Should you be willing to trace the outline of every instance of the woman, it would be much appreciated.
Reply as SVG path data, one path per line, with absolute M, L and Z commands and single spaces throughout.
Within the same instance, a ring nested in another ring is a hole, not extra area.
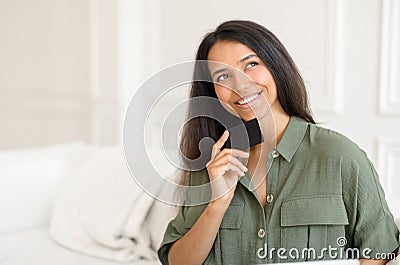
M 196 206 L 183 206 L 175 219 L 170 222 L 158 253 L 162 264 L 246 264 L 345 258 L 339 250 L 357 248 L 363 263 L 385 264 L 388 260 L 373 260 L 380 253 L 391 253 L 397 251 L 399 233 L 384 198 L 384 193 L 379 183 L 377 173 L 365 153 L 349 140 L 336 132 L 316 126 L 310 110 L 304 83 L 292 59 L 284 47 L 272 33 L 260 25 L 249 21 L 228 21 L 218 26 L 216 30 L 206 35 L 199 47 L 196 60 L 209 60 L 207 72 L 212 82 L 193 82 L 190 98 L 204 96 L 217 98 L 225 109 L 246 121 L 257 118 L 265 141 L 244 151 L 223 147 L 229 136 L 224 127 L 213 119 L 201 117 L 190 120 L 186 125 L 181 142 L 182 152 L 188 158 L 193 159 L 200 156 L 198 148 L 199 141 L 208 135 L 217 140 L 212 149 L 211 157 L 204 170 L 189 173 L 189 186 L 195 186 L 211 182 L 212 197 L 211 202 Z M 255 85 L 247 85 L 243 78 L 239 78 L 235 70 L 244 73 Z M 216 185 L 221 178 L 227 185 L 224 193 Z M 188 191 L 188 199 L 195 196 Z M 199 66 L 194 72 L 201 71 Z

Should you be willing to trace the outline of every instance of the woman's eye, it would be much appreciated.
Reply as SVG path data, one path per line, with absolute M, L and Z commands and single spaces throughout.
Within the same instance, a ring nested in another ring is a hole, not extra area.
M 246 65 L 246 69 L 252 68 L 253 67 L 259 64 L 256 62 L 251 62 Z
M 219 76 L 218 76 L 216 80 L 218 82 L 220 82 L 227 79 L 228 77 L 228 75 L 227 74 L 223 74 Z

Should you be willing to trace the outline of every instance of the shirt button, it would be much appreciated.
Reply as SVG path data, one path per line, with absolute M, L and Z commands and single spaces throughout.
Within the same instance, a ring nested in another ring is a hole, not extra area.
M 277 158 L 279 155 L 278 151 L 275 149 L 274 149 L 272 153 L 272 157 L 275 158 Z
M 271 193 L 267 195 L 266 199 L 268 203 L 269 203 L 273 202 L 274 196 L 273 198 L 273 193 L 272 195 Z
M 261 228 L 261 229 L 258 230 L 258 237 L 262 239 L 263 238 L 265 237 L 265 230 Z

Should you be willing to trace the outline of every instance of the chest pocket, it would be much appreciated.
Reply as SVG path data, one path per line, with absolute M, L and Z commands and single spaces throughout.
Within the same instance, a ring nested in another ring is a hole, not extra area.
M 241 260 L 242 257 L 241 252 L 241 227 L 244 210 L 244 204 L 237 199 L 234 199 L 226 211 L 220 226 L 219 230 L 212 248 L 204 264 L 206 265 L 211 264 L 244 264 Z M 186 229 L 191 229 L 205 208 L 207 206 L 196 206 L 188 208 L 187 217 L 184 223 Z
M 341 247 L 338 244 L 345 235 L 345 225 L 349 224 L 346 211 L 343 200 L 341 195 L 317 195 L 315 196 L 309 196 L 288 198 L 283 201 L 281 207 L 281 246 L 287 250 L 288 259 L 294 259 L 303 261 L 323 258 L 329 259 L 328 253 L 322 249 L 330 247 L 335 248 Z M 296 251 L 291 249 L 298 249 Z
M 211 258 L 209 262 L 204 264 L 244 264 L 244 261 L 242 260 L 243 256 L 241 252 L 242 248 L 242 229 L 240 229 L 242 225 L 242 221 L 244 212 L 244 204 L 233 201 L 230 205 L 225 213 L 218 232 L 214 245 L 215 257 L 215 262 Z

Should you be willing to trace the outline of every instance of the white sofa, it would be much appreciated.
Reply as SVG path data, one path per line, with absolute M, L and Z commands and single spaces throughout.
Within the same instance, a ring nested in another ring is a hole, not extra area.
M 92 255 L 83 254 L 55 242 L 54 238 L 49 234 L 49 226 L 53 212 L 54 202 L 60 194 L 62 187 L 67 180 L 77 174 L 97 149 L 86 144 L 74 142 L 45 147 L 19 150 L 0 150 L 0 261 L 0 265 L 44 265 L 48 264 L 57 265 L 86 264 L 106 265 L 119 264 L 148 265 L 161 264 L 157 259 L 145 260 L 136 259 L 128 262 L 118 262 L 114 260 L 96 257 Z M 149 211 L 146 222 L 152 229 L 145 232 L 155 254 L 154 250 L 161 240 L 167 221 L 175 215 L 174 209 L 154 201 Z M 161 224 L 158 219 L 161 213 L 165 218 Z

